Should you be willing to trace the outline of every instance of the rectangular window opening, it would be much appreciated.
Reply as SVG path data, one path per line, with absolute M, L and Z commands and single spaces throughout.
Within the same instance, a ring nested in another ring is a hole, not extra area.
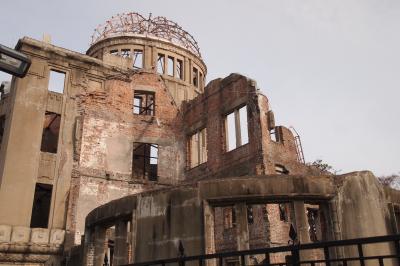
M 311 241 L 313 242 L 317 242 L 323 240 L 321 217 L 321 212 L 318 205 L 307 204 L 306 207 L 306 211 L 309 228 L 309 236 Z
M 131 55 L 131 50 L 129 49 L 121 49 L 121 56 L 124 58 L 129 58 Z
M 174 62 L 174 58 L 170 56 L 168 56 L 168 71 L 167 71 L 168 73 L 167 74 L 172 77 L 174 76 L 174 67 L 175 69 Z
M 285 175 L 289 174 L 289 172 L 286 168 L 285 166 L 278 164 L 276 164 L 275 167 L 275 172 L 278 174 Z
M 64 92 L 65 82 L 65 73 L 52 70 L 50 72 L 49 79 L 48 90 L 53 92 L 62 93 Z
M 134 91 L 134 95 L 133 114 L 148 115 L 154 115 L 155 113 L 155 96 L 154 92 L 138 91 Z
M 133 152 L 132 175 L 133 179 L 142 179 L 152 181 L 157 181 L 158 161 L 158 144 L 142 143 L 133 143 Z
M 236 148 L 237 147 L 236 143 L 237 135 L 236 137 L 235 114 L 233 113 L 229 114 L 228 114 L 226 118 L 226 131 L 227 147 L 227 151 L 230 151 Z
M 200 71 L 199 76 L 199 87 L 202 92 L 204 88 L 203 81 L 203 75 Z
M 58 143 L 59 134 L 60 128 L 61 116 L 62 115 L 51 112 L 46 111 L 45 116 L 43 127 L 41 146 L 41 151 L 44 152 L 53 153 L 57 153 Z
M 165 55 L 163 54 L 158 54 L 157 65 L 157 72 L 160 74 L 165 74 Z
M 33 228 L 48 228 L 48 223 L 51 204 L 52 190 L 52 185 L 39 183 L 36 183 L 33 203 L 30 227 Z
M 247 110 L 247 106 L 245 106 L 239 109 L 239 124 L 241 135 L 241 145 L 244 145 L 248 143 L 249 142 L 248 135 L 248 129 Z
M 176 72 L 176 78 L 178 78 L 182 80 L 183 80 L 183 61 L 179 59 L 177 59 Z
M 248 131 L 247 107 L 248 106 L 244 106 L 235 110 L 231 113 L 226 116 L 225 121 L 226 145 L 226 151 L 230 151 L 248 143 L 249 142 Z
M 277 206 L 279 206 L 279 211 L 280 221 L 288 222 L 289 221 L 288 212 L 287 204 L 283 203 L 281 203 Z
M 111 50 L 110 53 L 112 55 L 118 55 L 118 50 Z
M 196 167 L 197 166 L 207 161 L 207 137 L 206 128 L 204 128 L 192 135 L 189 139 L 189 162 L 190 168 Z
M 133 68 L 138 69 L 144 68 L 143 67 L 143 51 L 138 49 L 135 49 L 133 55 Z
M 193 67 L 192 82 L 193 86 L 198 87 L 199 85 L 199 72 L 197 68 Z
M 272 129 L 269 131 L 270 133 L 271 140 L 275 142 L 278 142 L 277 136 L 275 128 L 273 129 Z

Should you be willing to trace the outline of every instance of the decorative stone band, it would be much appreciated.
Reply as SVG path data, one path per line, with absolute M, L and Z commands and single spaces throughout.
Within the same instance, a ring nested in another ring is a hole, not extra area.
M 32 228 L 20 226 L 0 225 L 0 262 L 44 262 L 49 259 L 50 255 L 61 255 L 65 236 L 65 231 L 60 229 L 54 229 Z

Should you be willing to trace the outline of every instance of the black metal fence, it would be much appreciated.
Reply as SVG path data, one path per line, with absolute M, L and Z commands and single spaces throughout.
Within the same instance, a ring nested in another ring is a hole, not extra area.
M 241 251 L 219 253 L 194 256 L 183 256 L 175 258 L 151 261 L 131 264 L 128 266 L 150 266 L 154 265 L 167 266 L 177 265 L 184 266 L 187 264 L 192 265 L 205 266 L 207 262 L 214 266 L 229 266 L 238 265 L 242 266 L 259 265 L 291 265 L 295 266 L 306 265 L 318 265 L 337 266 L 358 265 L 363 266 L 369 263 L 368 265 L 399 265 L 400 251 L 399 239 L 400 239 L 400 235 L 394 235 L 364 238 L 303 244 Z M 284 261 L 275 261 L 279 258 Z M 313 252 L 315 250 L 319 252 Z

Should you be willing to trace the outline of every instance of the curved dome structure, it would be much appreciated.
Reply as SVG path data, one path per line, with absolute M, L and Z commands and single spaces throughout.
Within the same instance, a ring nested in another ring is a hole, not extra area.
M 96 28 L 92 37 L 91 45 L 92 45 L 102 40 L 110 37 L 125 36 L 141 36 L 165 40 L 189 50 L 197 56 L 201 58 L 200 49 L 194 37 L 176 23 L 160 16 L 152 18 L 150 13 L 149 18 L 146 18 L 139 14 L 134 12 L 126 13 L 118 14 Z

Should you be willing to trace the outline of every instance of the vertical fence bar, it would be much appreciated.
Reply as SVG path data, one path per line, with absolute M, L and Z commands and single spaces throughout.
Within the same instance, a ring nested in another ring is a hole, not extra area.
M 379 258 L 379 266 L 384 266 L 383 259 L 384 258 Z
M 400 249 L 399 240 L 395 240 L 394 242 L 396 253 L 397 259 L 399 263 L 400 261 Z
M 266 266 L 270 266 L 270 254 L 269 253 L 265 253 L 265 257 L 264 264 L 262 265 Z
M 199 260 L 199 266 L 203 266 L 203 259 L 201 257 Z
M 330 266 L 331 264 L 329 260 L 330 260 L 330 258 L 329 247 L 325 246 L 324 248 L 324 252 L 325 262 L 326 260 L 325 265 Z
M 291 262 L 293 266 L 300 266 L 300 251 L 298 246 L 294 245 L 292 245 L 291 255 L 292 260 Z
M 245 262 L 245 255 L 241 255 L 240 257 L 241 261 L 241 266 L 245 266 L 246 265 Z
M 185 260 L 183 258 L 179 258 L 178 265 L 181 266 L 185 266 Z
M 221 255 L 219 258 L 219 266 L 223 266 L 223 258 Z
M 347 266 L 347 260 L 345 258 L 343 261 L 343 266 Z
M 363 253 L 362 244 L 357 244 L 358 251 L 360 263 L 361 266 L 365 266 L 364 254 Z

